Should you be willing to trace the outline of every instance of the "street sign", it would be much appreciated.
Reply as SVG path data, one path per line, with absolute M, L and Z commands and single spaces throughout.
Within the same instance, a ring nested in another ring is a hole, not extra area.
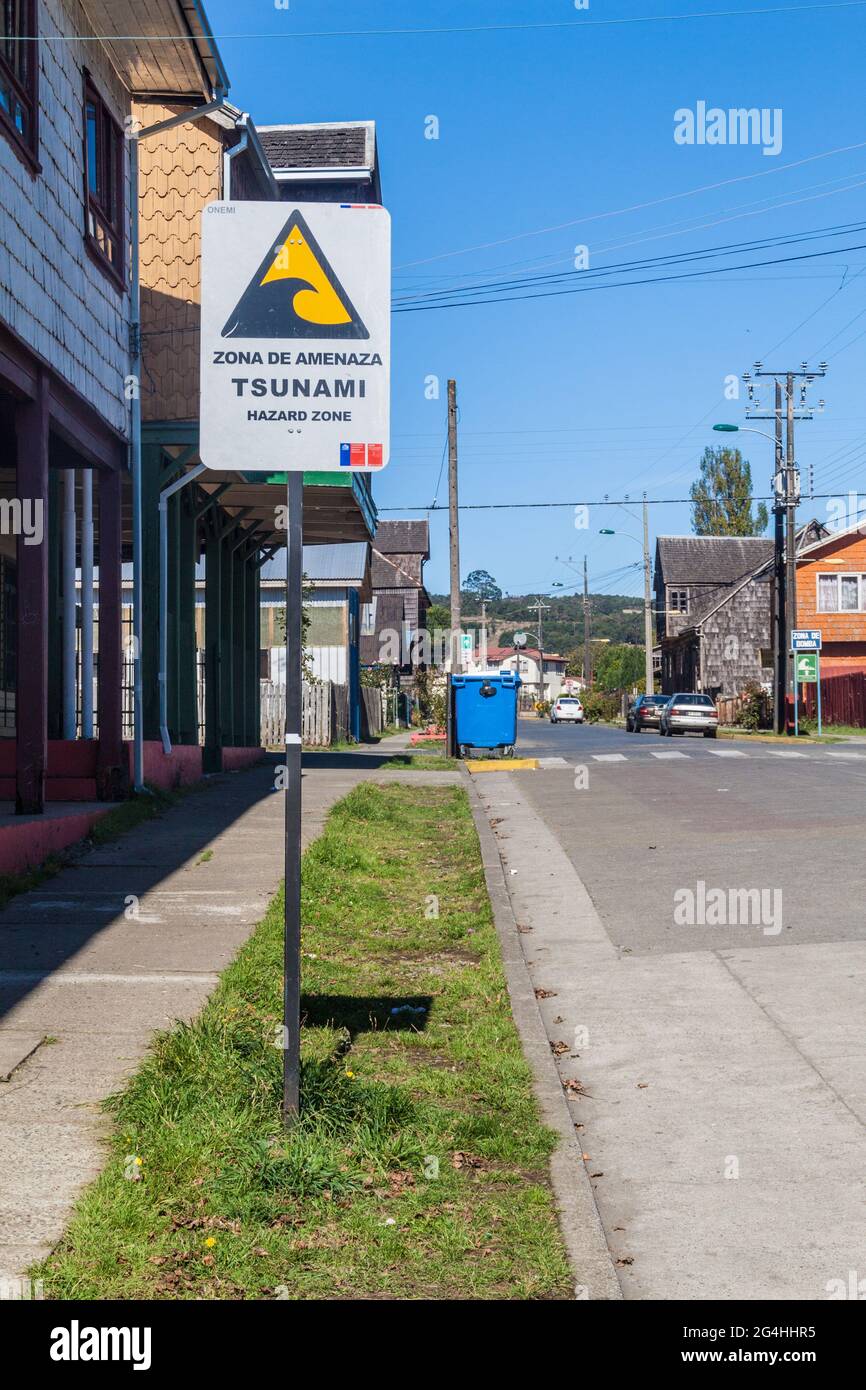
M 818 651 L 798 651 L 795 657 L 797 682 L 801 684 L 812 684 L 817 682 L 818 676 Z
M 820 651 L 822 644 L 822 635 L 820 630 L 792 630 L 791 637 L 791 645 L 792 651 Z
M 464 655 L 471 655 L 473 647 L 473 639 L 471 633 L 461 633 L 461 649 Z
M 209 470 L 234 472 L 379 471 L 389 459 L 391 263 L 389 213 L 378 205 L 272 202 L 213 202 L 202 214 L 202 256 L 200 458 Z

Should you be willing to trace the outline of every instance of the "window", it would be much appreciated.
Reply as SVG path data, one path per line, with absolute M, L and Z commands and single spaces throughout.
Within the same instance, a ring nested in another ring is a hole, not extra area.
M 669 607 L 672 612 L 678 613 L 687 614 L 689 610 L 689 593 L 687 589 L 671 589 L 669 592 Z
M 374 596 L 372 600 L 363 604 L 361 610 L 361 636 L 375 636 L 376 626 L 377 596 Z
M 831 574 L 819 573 L 817 577 L 817 609 L 818 613 L 866 612 L 866 574 Z
M 88 77 L 85 86 L 85 159 L 86 241 L 95 258 L 112 274 L 119 284 L 123 285 L 125 270 L 124 243 L 124 144 L 122 131 Z
M 35 168 L 38 142 L 38 108 L 37 91 L 39 64 L 39 50 L 36 41 L 36 0 L 3 0 L 0 10 L 0 115 L 0 128 L 7 136 L 16 152 Z

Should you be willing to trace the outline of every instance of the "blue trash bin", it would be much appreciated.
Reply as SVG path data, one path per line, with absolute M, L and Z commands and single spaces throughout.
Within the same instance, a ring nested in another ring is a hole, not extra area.
M 499 750 L 511 755 L 516 741 L 518 692 L 521 682 L 519 675 L 510 670 L 485 674 L 451 676 L 454 695 L 454 716 L 456 724 L 456 744 L 463 757 L 469 749 Z

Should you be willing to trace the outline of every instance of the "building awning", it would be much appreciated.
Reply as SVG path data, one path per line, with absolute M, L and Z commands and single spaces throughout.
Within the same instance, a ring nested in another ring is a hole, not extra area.
M 229 81 L 211 31 L 201 0 L 148 0 L 146 7 L 135 0 L 81 0 L 81 6 L 97 39 L 103 44 L 122 82 L 136 96 L 188 96 L 208 98 L 228 91 Z

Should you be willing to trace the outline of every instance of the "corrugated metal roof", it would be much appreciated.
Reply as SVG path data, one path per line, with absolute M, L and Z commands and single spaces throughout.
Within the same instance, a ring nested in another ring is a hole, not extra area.
M 339 582 L 359 586 L 363 584 L 369 561 L 369 546 L 364 542 L 303 546 L 303 571 L 309 580 L 315 582 Z M 261 568 L 262 581 L 285 580 L 287 552 L 284 548 Z

